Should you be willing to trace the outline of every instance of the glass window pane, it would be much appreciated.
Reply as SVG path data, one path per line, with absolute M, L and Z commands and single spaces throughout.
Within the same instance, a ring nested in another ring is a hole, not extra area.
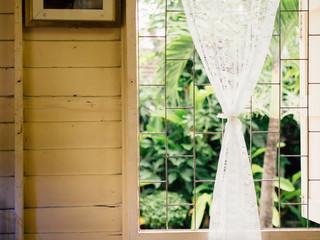
M 103 9 L 103 0 L 44 0 L 44 8 L 47 9 Z

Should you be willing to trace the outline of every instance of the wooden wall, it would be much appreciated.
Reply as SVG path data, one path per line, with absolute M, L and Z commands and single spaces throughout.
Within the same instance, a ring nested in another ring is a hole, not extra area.
M 35 28 L 24 28 L 24 48 L 23 53 L 24 79 L 24 165 L 25 183 L 24 187 L 25 221 L 25 240 L 100 240 L 104 239 L 117 240 L 121 239 L 122 227 L 122 150 L 121 100 L 121 29 L 101 29 Z M 8 142 L 5 150 L 11 150 L 12 146 Z M 1 121 L 12 121 L 6 118 Z
M 122 118 L 122 100 L 121 95 L 122 63 L 121 29 L 85 28 L 81 29 L 59 28 L 24 28 L 23 36 L 24 120 L 24 239 L 29 240 L 39 239 L 44 240 L 120 240 L 122 233 Z M 14 148 L 15 144 L 14 123 L 15 116 L 14 89 L 14 0 L 0 0 L 0 240 L 13 240 L 15 229 L 15 161 Z
M 14 50 L 14 1 L 8 0 L 1 0 L 0 3 L 0 240 L 14 240 L 15 225 L 14 212 L 14 161 Z

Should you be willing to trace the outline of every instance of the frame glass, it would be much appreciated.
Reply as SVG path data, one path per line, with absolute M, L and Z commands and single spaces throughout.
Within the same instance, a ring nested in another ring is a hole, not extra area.
M 60 26 L 73 27 L 115 27 L 120 26 L 121 12 L 121 0 L 26 0 L 25 11 L 25 24 L 27 27 L 38 26 L 55 26 L 62 27 Z

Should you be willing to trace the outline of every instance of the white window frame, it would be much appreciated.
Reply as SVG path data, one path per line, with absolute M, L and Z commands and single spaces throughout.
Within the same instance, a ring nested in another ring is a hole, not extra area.
M 123 203 L 122 240 L 129 240 L 208 240 L 208 230 L 139 230 L 139 204 L 138 200 L 139 192 L 139 155 L 139 142 L 138 138 L 139 122 L 137 70 L 137 50 L 136 13 L 136 0 L 126 0 L 125 5 L 126 10 L 124 18 L 124 26 L 122 30 L 123 56 L 122 64 L 123 68 L 122 93 L 123 99 L 123 153 Z M 280 229 L 274 229 L 262 230 L 262 239 L 265 240 L 312 240 L 320 238 L 320 229 L 292 228 L 282 228 Z
M 314 106 L 315 103 L 319 104 L 320 98 L 320 93 L 315 93 L 315 86 L 320 89 L 320 85 L 309 84 L 312 79 L 316 78 L 320 79 L 318 72 L 316 77 L 313 72 L 311 73 L 310 68 L 315 69 L 320 63 L 320 56 L 310 62 L 310 54 L 315 51 L 320 52 L 320 46 L 317 46 L 317 49 L 311 49 L 309 43 L 310 39 L 309 35 L 310 31 L 310 24 L 308 24 L 313 17 L 320 20 L 320 1 L 310 0 L 309 12 L 309 16 L 300 17 L 300 25 L 301 23 L 300 32 L 300 58 L 308 59 L 308 61 L 302 61 L 300 64 L 300 97 L 302 106 L 307 106 L 307 112 L 301 114 L 301 155 L 304 155 L 308 157 L 301 157 L 301 202 L 306 204 L 302 206 L 302 216 L 305 218 L 315 222 L 320 223 L 320 193 L 315 197 L 311 193 L 315 191 L 320 192 L 320 181 L 309 181 L 312 177 L 310 172 L 320 168 L 320 148 L 310 148 L 313 144 L 314 140 L 311 133 L 309 133 L 310 127 L 312 122 L 319 122 L 320 114 L 319 106 L 316 110 Z M 302 0 L 302 5 L 303 9 L 307 9 L 308 5 L 308 0 Z M 320 26 L 319 31 L 317 38 L 320 38 Z M 320 136 L 320 132 L 315 134 Z

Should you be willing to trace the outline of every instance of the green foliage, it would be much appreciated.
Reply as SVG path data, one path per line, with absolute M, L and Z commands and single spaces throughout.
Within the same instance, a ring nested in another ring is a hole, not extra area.
M 166 142 L 164 135 L 142 135 L 140 139 L 140 153 L 141 159 L 140 166 L 141 180 L 148 180 L 159 181 L 164 174 L 165 166 L 165 147 L 166 143 L 168 147 L 168 155 L 193 155 L 193 127 L 192 114 L 185 109 L 179 109 L 174 111 L 168 111 L 167 118 L 168 121 L 167 126 L 168 137 Z M 197 174 L 201 174 L 201 178 L 210 179 L 214 178 L 217 165 L 217 159 L 219 151 L 219 147 L 221 136 L 218 135 L 211 137 L 207 135 L 198 135 L 195 140 L 196 151 L 198 156 L 196 160 L 197 170 Z M 195 85 L 195 102 L 198 107 L 196 113 L 197 130 L 206 131 L 212 131 L 221 132 L 220 120 L 216 116 L 216 114 L 208 115 L 207 109 L 212 108 L 212 105 L 219 109 L 217 100 L 213 98 L 213 91 L 211 87 L 207 87 L 200 89 Z M 190 195 L 193 190 L 193 158 L 168 158 L 168 183 L 173 186 L 174 190 L 176 185 L 184 195 L 189 195 L 189 199 L 191 199 Z M 156 124 L 160 122 L 164 122 L 164 115 L 156 111 L 152 113 L 151 117 L 148 123 L 147 129 L 151 131 L 157 128 Z M 189 86 L 191 88 L 194 84 L 191 82 Z M 155 184 L 158 189 L 160 184 Z M 139 108 L 143 109 L 144 105 Z
M 149 229 L 161 229 L 166 228 L 166 191 L 157 191 L 149 195 L 142 194 L 140 198 L 140 224 L 142 228 Z M 186 220 L 189 208 L 188 206 L 176 206 L 168 208 L 168 225 L 172 228 L 181 228 L 186 224 Z M 168 202 L 173 203 L 177 203 L 186 202 L 182 195 L 175 192 L 168 192 Z
M 273 210 L 273 217 L 272 222 L 275 227 L 279 227 L 279 213 L 278 209 L 279 199 L 281 199 L 281 203 L 296 203 L 300 202 L 301 188 L 300 190 L 301 171 L 296 172 L 291 178 L 280 177 L 280 188 L 279 185 L 278 177 L 275 178 L 274 185 L 275 186 L 274 199 L 275 206 Z M 301 211 L 297 211 L 296 208 L 286 205 L 281 205 L 281 212 L 285 212 L 284 216 L 287 218 L 291 218 L 295 220 L 295 222 L 301 222 L 305 225 L 305 221 L 301 216 Z M 253 164 L 252 167 L 253 175 L 255 179 L 261 178 L 261 174 L 264 170 L 259 165 Z M 255 182 L 255 188 L 259 206 L 259 202 L 261 191 L 260 184 Z M 287 227 L 294 227 L 297 225 L 290 225 Z M 280 198 L 278 193 L 279 194 L 280 192 Z
M 194 218 L 195 212 L 193 211 L 192 210 L 191 221 L 191 229 L 195 229 L 193 228 L 199 229 L 205 218 L 206 211 L 207 209 L 210 214 L 210 210 L 212 201 L 213 193 L 212 195 L 213 189 L 213 185 L 210 183 L 203 183 L 196 188 L 196 216 L 197 221 L 196 222 L 196 226 L 194 226 L 195 223 Z

